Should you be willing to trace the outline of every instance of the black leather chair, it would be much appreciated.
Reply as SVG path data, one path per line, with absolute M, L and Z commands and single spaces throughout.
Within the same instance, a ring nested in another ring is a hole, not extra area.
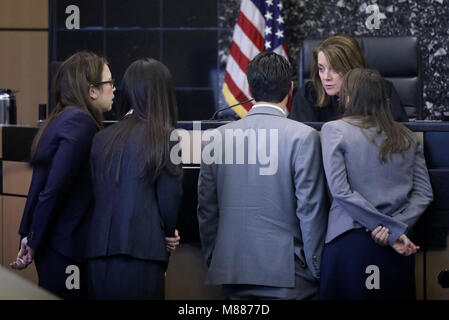
M 417 37 L 407 36 L 405 37 L 356 37 L 367 62 L 368 67 L 379 71 L 382 76 L 393 83 L 398 93 L 410 119 L 422 119 L 423 102 L 421 68 L 421 62 Z M 310 66 L 313 47 L 314 48 L 320 43 L 322 39 L 306 39 L 300 51 L 298 77 L 298 87 L 301 88 L 310 78 Z

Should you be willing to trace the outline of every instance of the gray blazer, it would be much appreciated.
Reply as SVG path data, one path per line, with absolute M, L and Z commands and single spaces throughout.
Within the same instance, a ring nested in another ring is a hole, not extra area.
M 315 278 L 319 278 L 320 262 L 326 228 L 328 209 L 326 200 L 325 181 L 321 157 L 318 131 L 300 123 L 286 118 L 281 111 L 271 107 L 258 106 L 252 109 L 245 118 L 220 127 L 216 129 L 224 138 L 227 130 L 265 129 L 268 137 L 271 129 L 277 130 L 278 160 L 276 173 L 272 175 L 260 175 L 260 168 L 267 167 L 257 162 L 251 165 L 247 157 L 244 164 L 207 164 L 202 160 L 198 188 L 198 212 L 199 228 L 202 246 L 206 261 L 209 266 L 207 284 L 249 284 L 279 287 L 295 287 L 295 255 L 305 263 Z M 218 151 L 224 163 L 226 151 L 229 157 L 230 149 L 225 150 L 225 142 Z M 260 135 L 257 144 L 250 143 L 250 149 L 262 151 Z M 270 154 L 270 148 L 275 139 L 267 141 L 265 155 Z M 235 159 L 238 139 L 234 139 L 233 154 Z M 238 143 L 239 147 L 244 146 L 245 154 L 248 150 L 248 143 Z
M 400 235 L 407 232 L 409 227 L 413 226 L 433 199 L 432 189 L 421 146 L 417 139 L 403 155 L 395 154 L 386 163 L 382 164 L 379 159 L 379 148 L 369 141 L 367 137 L 371 137 L 375 129 L 363 129 L 344 120 L 338 120 L 325 123 L 321 131 L 321 138 L 323 154 L 323 163 L 328 183 L 333 199 L 329 215 L 326 244 L 339 235 L 351 229 L 365 227 L 372 231 L 379 225 L 386 226 L 390 231 L 388 241 L 391 246 Z M 384 140 L 386 136 L 378 136 L 375 141 L 378 146 Z

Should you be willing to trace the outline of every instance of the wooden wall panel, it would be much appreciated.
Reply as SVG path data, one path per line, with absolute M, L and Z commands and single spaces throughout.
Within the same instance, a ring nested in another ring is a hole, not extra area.
M 49 25 L 49 0 L 0 0 L 0 28 L 10 28 L 43 29 L 43 28 L 47 29 Z
M 416 296 L 417 300 L 423 300 L 424 298 L 424 282 L 423 265 L 424 267 L 423 259 L 423 255 L 422 251 L 418 251 L 415 256 L 415 271 L 416 291 Z
M 36 126 L 38 118 L 38 103 L 48 103 L 48 32 L 44 31 L 4 31 L 0 30 L 0 42 L 3 48 L 0 52 L 0 87 L 20 91 L 16 93 L 17 115 L 17 120 L 18 124 L 24 124 Z
M 181 244 L 176 251 L 171 254 L 170 260 L 166 274 L 165 293 L 165 299 L 170 300 L 217 300 L 222 298 L 220 286 L 215 286 L 205 285 L 205 280 L 207 273 L 207 267 L 202 253 L 200 243 L 196 244 Z
M 10 194 L 27 196 L 32 176 L 32 169 L 27 163 L 23 162 L 7 161 L 3 161 L 3 193 Z
M 33 263 L 23 270 L 19 271 L 9 268 L 9 263 L 16 259 L 19 247 L 20 239 L 18 232 L 22 216 L 26 201 L 26 198 L 22 197 L 3 196 L 3 265 L 10 270 L 22 277 L 36 284 L 38 283 L 37 274 L 34 263 Z
M 446 248 L 438 250 L 434 249 L 430 250 L 427 250 L 426 263 L 426 273 L 427 295 L 427 300 L 449 300 L 449 288 L 442 288 L 438 283 L 437 278 L 440 271 L 444 269 L 449 269 L 449 236 L 447 240 Z

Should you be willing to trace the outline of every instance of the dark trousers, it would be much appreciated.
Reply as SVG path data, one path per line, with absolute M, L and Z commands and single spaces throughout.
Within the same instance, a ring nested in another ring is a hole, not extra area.
M 164 262 L 136 259 L 130 256 L 124 255 L 115 255 L 111 256 L 94 258 L 88 260 L 89 280 L 89 298 L 97 300 L 126 300 L 130 299 L 137 300 L 148 300 L 153 299 L 162 300 L 165 296 L 165 275 L 166 265 Z
M 295 256 L 295 287 L 293 288 L 274 287 L 257 285 L 233 284 L 222 285 L 222 293 L 225 299 L 232 300 L 256 300 L 260 299 L 267 300 L 276 300 L 280 299 L 285 300 L 313 300 L 317 299 L 318 289 L 319 283 L 312 275 L 309 269 L 302 264 L 299 259 Z
M 65 300 L 76 300 L 87 299 L 87 264 L 81 264 L 63 255 L 53 249 L 49 246 L 43 246 L 37 253 L 34 260 L 39 280 L 38 285 L 44 289 Z M 74 277 L 79 276 L 79 289 L 73 288 L 73 284 L 75 283 Z M 74 266 L 78 267 L 79 273 L 70 268 L 67 270 L 67 266 Z

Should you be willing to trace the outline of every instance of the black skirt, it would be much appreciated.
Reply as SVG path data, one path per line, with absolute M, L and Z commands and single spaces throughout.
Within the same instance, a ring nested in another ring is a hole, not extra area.
M 375 243 L 368 232 L 364 228 L 351 230 L 343 234 L 324 246 L 321 267 L 321 277 L 319 298 L 325 300 L 379 300 L 416 299 L 415 286 L 414 255 L 406 257 L 398 253 L 389 246 L 383 247 Z
M 160 300 L 164 299 L 165 291 L 165 276 L 166 264 L 163 262 L 137 259 L 126 255 L 116 255 L 112 256 L 100 257 L 88 260 L 89 295 L 89 299 L 100 300 L 143 300 L 156 299 Z

